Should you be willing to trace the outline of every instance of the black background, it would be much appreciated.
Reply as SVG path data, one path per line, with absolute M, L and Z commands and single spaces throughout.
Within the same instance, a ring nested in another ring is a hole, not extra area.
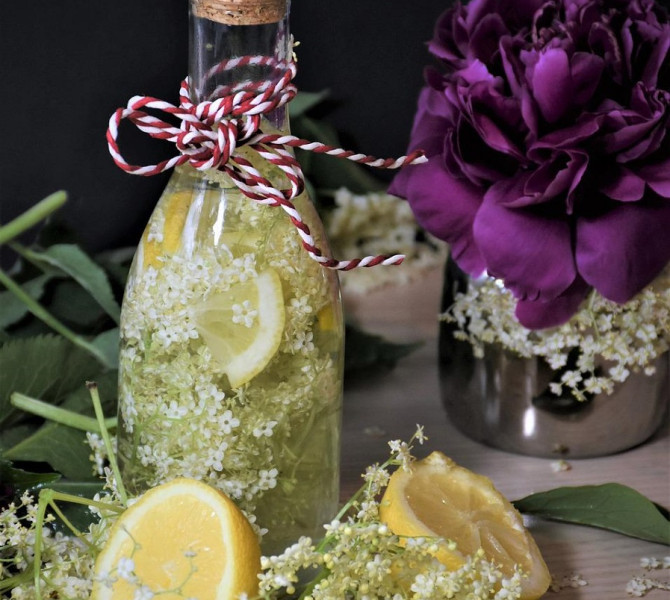
M 187 71 L 187 0 L 5 0 L 0 3 L 0 74 L 2 78 L 0 152 L 0 222 L 6 222 L 54 190 L 65 189 L 71 200 L 59 214 L 90 251 L 136 243 L 168 176 L 150 178 L 127 175 L 115 166 L 108 153 L 105 138 L 109 116 L 135 94 L 146 94 L 176 103 L 179 83 Z M 450 0 L 292 0 L 292 32 L 300 43 L 297 85 L 304 91 L 330 90 L 330 103 L 321 115 L 337 127 L 349 148 L 383 157 L 404 154 L 425 64 L 430 62 L 426 46 L 438 16 L 448 6 Z M 120 147 L 131 164 L 148 164 L 172 154 L 168 145 L 134 136 L 130 127 L 124 128 Z

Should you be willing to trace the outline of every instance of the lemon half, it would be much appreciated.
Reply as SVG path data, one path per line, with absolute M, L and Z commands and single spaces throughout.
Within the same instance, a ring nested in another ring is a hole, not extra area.
M 260 548 L 257 538 L 245 516 L 227 496 L 202 482 L 181 478 L 151 489 L 122 514 L 111 530 L 109 539 L 97 559 L 91 600 L 132 600 L 139 589 L 147 589 L 162 600 L 174 600 L 192 597 L 202 600 L 232 600 L 245 593 L 252 597 L 258 592 L 258 574 L 260 570 Z
M 450 549 L 447 544 L 440 544 L 436 557 L 452 571 L 465 564 L 465 556 L 475 554 L 481 547 L 489 561 L 499 565 L 505 577 L 511 576 L 517 564 L 527 576 L 522 583 L 522 600 L 538 599 L 549 588 L 551 577 L 535 542 L 525 527 L 521 516 L 508 500 L 497 491 L 489 479 L 459 466 L 440 452 L 434 452 L 425 459 L 415 462 L 409 472 L 399 469 L 393 474 L 381 503 L 380 517 L 396 535 L 419 537 L 438 537 L 455 542 L 457 549 Z
M 261 372 L 276 353 L 281 343 L 285 322 L 285 311 L 281 280 L 274 269 L 269 268 L 260 273 L 257 278 L 234 284 L 228 291 L 211 294 L 195 311 L 196 327 L 216 360 L 226 374 L 232 388 L 236 388 L 248 382 Z

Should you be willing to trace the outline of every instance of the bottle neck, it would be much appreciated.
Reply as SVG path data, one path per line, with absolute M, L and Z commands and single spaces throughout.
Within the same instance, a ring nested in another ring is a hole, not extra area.
M 189 18 L 190 27 L 189 48 L 189 73 L 192 101 L 196 103 L 215 100 L 229 93 L 237 85 L 248 82 L 252 84 L 280 78 L 277 69 L 267 65 L 246 64 L 222 69 L 229 61 L 246 57 L 269 57 L 274 65 L 280 64 L 288 59 L 292 51 L 289 31 L 288 4 L 283 18 L 278 22 L 263 24 L 228 24 L 197 16 L 191 7 Z M 282 132 L 288 130 L 288 114 L 286 105 L 273 111 L 266 116 L 271 126 Z

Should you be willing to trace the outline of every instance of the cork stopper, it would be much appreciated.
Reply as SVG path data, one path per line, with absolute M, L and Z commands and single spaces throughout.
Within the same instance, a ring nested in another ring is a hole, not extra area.
M 230 25 L 256 25 L 274 23 L 281 21 L 286 13 L 287 5 L 287 0 L 191 0 L 192 11 L 195 16 Z

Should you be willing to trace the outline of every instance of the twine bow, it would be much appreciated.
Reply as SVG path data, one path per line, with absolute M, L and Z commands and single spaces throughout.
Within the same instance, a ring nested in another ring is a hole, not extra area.
M 234 59 L 217 66 L 209 75 L 248 65 L 270 68 L 276 76 L 260 82 L 243 82 L 233 86 L 217 88 L 213 95 L 218 99 L 194 104 L 190 99 L 190 83 L 188 78 L 181 83 L 179 106 L 148 96 L 136 96 L 130 99 L 126 107 L 117 109 L 110 119 L 107 137 L 109 150 L 117 166 L 130 174 L 152 176 L 186 163 L 201 171 L 216 169 L 225 172 L 245 196 L 259 203 L 283 208 L 298 231 L 305 249 L 311 257 L 326 268 L 345 271 L 358 267 L 399 264 L 405 259 L 403 255 L 380 255 L 341 261 L 325 255 L 316 245 L 308 227 L 291 201 L 304 191 L 305 181 L 301 167 L 288 148 L 296 148 L 346 159 L 377 168 L 394 169 L 427 161 L 421 151 L 396 159 L 381 159 L 289 135 L 267 134 L 261 131 L 262 116 L 285 105 L 295 97 L 297 91 L 292 81 L 296 74 L 295 62 L 279 62 L 270 57 L 257 56 Z M 154 165 L 138 166 L 128 164 L 121 154 L 118 145 L 119 126 L 125 118 L 151 137 L 174 143 L 179 151 L 178 155 Z M 290 186 L 280 189 L 263 176 L 250 162 L 236 151 L 242 145 L 249 147 L 267 161 L 280 169 Z M 179 127 L 147 113 L 146 109 L 161 111 L 180 120 Z

